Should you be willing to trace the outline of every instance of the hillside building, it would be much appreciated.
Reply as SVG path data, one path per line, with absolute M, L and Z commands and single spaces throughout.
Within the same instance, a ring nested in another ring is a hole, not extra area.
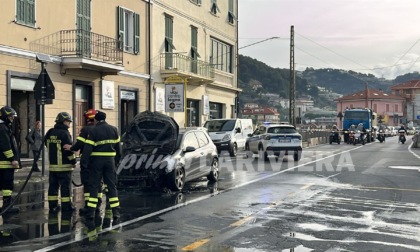
M 414 122 L 417 126 L 420 122 L 420 80 L 412 80 L 406 82 L 395 85 L 391 87 L 392 93 L 397 96 L 403 98 L 404 117 L 407 118 L 407 122 Z

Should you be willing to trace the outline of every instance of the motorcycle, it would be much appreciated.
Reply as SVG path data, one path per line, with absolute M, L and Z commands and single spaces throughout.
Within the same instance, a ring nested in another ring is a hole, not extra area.
M 355 131 L 351 130 L 350 129 L 348 140 L 348 144 L 354 144 L 355 140 Z
M 383 143 L 385 140 L 385 134 L 383 130 L 382 129 L 380 130 L 379 131 L 377 138 L 380 143 Z
M 403 145 L 405 143 L 406 139 L 405 134 L 405 130 L 400 130 L 398 131 L 399 135 L 399 143 L 400 141 Z
M 362 143 L 360 144 L 365 145 L 366 141 L 366 134 L 360 131 L 356 131 L 354 135 L 354 140 L 353 145 L 355 145 L 359 143 Z
M 336 131 L 331 131 L 329 137 L 329 142 L 331 145 L 334 141 L 335 142 L 338 144 L 340 144 L 341 140 L 341 137 L 340 137 L 338 132 Z

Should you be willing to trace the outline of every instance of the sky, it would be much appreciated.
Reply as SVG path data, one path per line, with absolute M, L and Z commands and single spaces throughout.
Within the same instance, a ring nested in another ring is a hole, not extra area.
M 295 69 L 301 71 L 311 66 L 316 69 L 327 68 L 350 70 L 367 74 L 372 74 L 379 78 L 393 79 L 399 75 L 414 72 L 420 72 L 420 0 L 239 0 L 238 20 L 239 30 L 239 54 L 248 56 L 264 63 L 272 67 L 290 69 L 290 62 L 291 26 L 294 26 L 294 55 Z

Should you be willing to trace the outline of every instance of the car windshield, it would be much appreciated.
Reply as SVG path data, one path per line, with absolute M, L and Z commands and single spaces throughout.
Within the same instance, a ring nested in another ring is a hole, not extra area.
M 281 133 L 285 134 L 290 133 L 295 133 L 297 132 L 296 129 L 288 127 L 272 127 L 267 130 L 267 133 Z
M 235 120 L 214 120 L 212 121 L 207 121 L 204 125 L 204 127 L 208 129 L 208 132 L 216 132 L 225 131 L 229 131 L 233 130 L 234 127 L 236 122 Z
M 181 131 L 178 135 L 177 141 L 176 144 L 176 148 L 174 149 L 178 150 L 180 148 L 183 137 L 185 133 L 183 131 L 181 134 Z

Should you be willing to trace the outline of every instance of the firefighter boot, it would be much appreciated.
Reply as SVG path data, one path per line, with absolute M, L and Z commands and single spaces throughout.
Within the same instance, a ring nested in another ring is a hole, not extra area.
M 97 234 L 95 224 L 95 208 L 88 207 L 88 210 L 86 214 L 86 222 L 85 224 L 87 228 L 87 234 L 89 237 L 89 241 L 93 241 L 96 240 L 97 236 Z
M 8 214 L 15 214 L 20 212 L 19 208 L 13 206 L 12 203 L 12 197 L 10 196 L 5 196 L 7 197 L 3 197 L 3 207 L 1 208 L 1 212 L 6 211 L 3 213 Z
M 112 211 L 111 209 L 106 209 L 105 212 L 105 214 L 103 222 L 103 228 L 109 228 L 111 225 L 111 221 L 113 216 Z
M 113 217 L 113 226 L 115 226 L 119 224 L 120 224 L 120 208 L 118 207 L 116 207 L 112 209 Z

